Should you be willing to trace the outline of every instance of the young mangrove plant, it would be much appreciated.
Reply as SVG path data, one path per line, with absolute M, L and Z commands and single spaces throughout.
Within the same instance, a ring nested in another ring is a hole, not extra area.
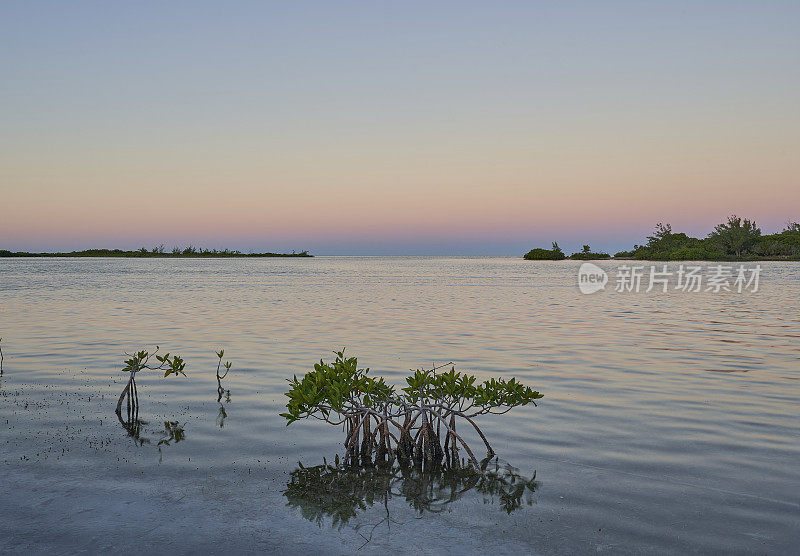
M 218 385 L 217 394 L 218 392 L 218 402 L 221 402 L 222 397 L 225 392 L 221 382 L 227 375 L 231 367 L 231 361 L 226 361 L 223 366 L 222 359 L 224 355 L 224 351 L 222 348 L 219 352 L 215 352 L 218 358 L 218 365 L 216 371 L 216 377 Z M 220 375 L 220 368 L 224 366 L 226 372 L 222 375 Z M 229 396 L 229 390 L 228 393 Z
M 230 403 L 230 390 L 225 390 L 222 385 L 222 381 L 227 375 L 231 367 L 231 361 L 226 361 L 223 366 L 222 359 L 224 355 L 224 350 L 222 350 L 215 352 L 218 358 L 218 365 L 216 371 L 216 377 L 218 385 L 217 391 L 218 395 L 217 401 L 220 405 L 217 419 L 217 423 L 220 428 L 224 427 L 224 422 L 227 417 L 227 413 L 224 405 L 222 402 L 223 394 L 225 397 L 225 403 Z M 220 375 L 220 367 L 225 367 L 225 373 Z
M 0 376 L 2 376 L 3 372 L 3 358 L 2 347 L 1 342 L 2 344 L 2 338 L 0 338 Z
M 168 377 L 172 374 L 186 376 L 184 371 L 185 362 L 179 355 L 172 356 L 168 353 L 164 355 L 158 355 L 159 345 L 152 354 L 143 350 L 132 355 L 128 354 L 129 358 L 124 361 L 124 367 L 121 372 L 129 372 L 128 380 L 118 400 L 115 412 L 123 426 L 134 426 L 138 421 L 138 392 L 135 379 L 137 373 L 143 370 L 165 370 L 164 377 Z M 122 403 L 126 401 L 126 421 L 122 416 Z M 157 363 L 151 363 L 151 357 L 154 357 Z
M 290 424 L 300 419 L 312 417 L 334 425 L 343 425 L 345 433 L 345 465 L 367 465 L 398 462 L 402 467 L 413 465 L 427 469 L 437 468 L 443 464 L 448 468 L 460 467 L 459 451 L 462 447 L 473 466 L 479 468 L 479 462 L 473 451 L 458 431 L 465 425 L 474 429 L 485 445 L 488 458 L 495 453 L 486 437 L 474 420 L 481 415 L 504 413 L 515 407 L 534 402 L 543 395 L 513 379 L 490 379 L 478 385 L 476 377 L 458 372 L 452 367 L 449 371 L 439 372 L 442 367 L 418 370 L 406 379 L 407 386 L 398 391 L 381 378 L 376 379 L 368 375 L 370 369 L 358 369 L 356 357 L 347 358 L 340 350 L 331 364 L 321 361 L 300 380 L 295 376 L 291 379 L 286 412 L 281 414 Z

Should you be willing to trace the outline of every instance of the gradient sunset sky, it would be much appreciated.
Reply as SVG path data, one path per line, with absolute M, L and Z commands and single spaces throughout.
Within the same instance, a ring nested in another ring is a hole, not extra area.
M 36 2 L 0 2 L 0 249 L 47 250 L 189 244 L 256 250 L 310 250 L 316 254 L 519 254 L 557 239 L 568 253 L 585 244 L 612 252 L 641 242 L 658 221 L 670 222 L 676 230 L 703 236 L 732 212 L 755 219 L 766 234 L 800 217 L 800 1 L 522 2 Z

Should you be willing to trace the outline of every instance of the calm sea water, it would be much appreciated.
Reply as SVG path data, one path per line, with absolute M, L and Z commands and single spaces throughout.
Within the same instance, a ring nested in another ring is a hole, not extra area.
M 579 293 L 576 283 L 578 263 L 499 259 L 318 257 L 311 259 L 216 260 L 56 259 L 0 259 L 0 333 L 5 368 L 0 385 L 0 552 L 135 550 L 177 553 L 260 551 L 326 553 L 370 552 L 475 553 L 642 553 L 795 553 L 800 539 L 800 263 L 765 263 L 757 293 Z M 310 467 L 341 452 L 342 431 L 315 421 L 286 427 L 280 417 L 287 380 L 343 346 L 366 367 L 399 385 L 409 369 L 449 361 L 482 377 L 514 376 L 546 394 L 539 404 L 485 420 L 485 431 L 502 459 L 530 478 L 535 471 L 538 487 L 510 514 L 497 496 L 471 488 L 421 514 L 399 493 L 365 506 L 345 523 L 288 504 L 284 492 L 299 461 Z M 128 436 L 113 412 L 124 378 L 120 371 L 125 352 L 156 346 L 187 359 L 187 379 L 143 372 L 138 381 L 143 429 L 139 442 Z M 214 351 L 222 347 L 233 366 L 223 385 L 231 393 L 218 403 Z

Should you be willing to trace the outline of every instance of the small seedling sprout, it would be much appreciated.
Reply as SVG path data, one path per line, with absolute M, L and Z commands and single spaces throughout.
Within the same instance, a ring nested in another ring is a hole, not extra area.
M 129 372 L 129 378 L 120 396 L 115 411 L 120 421 L 126 426 L 138 421 L 138 392 L 135 379 L 137 373 L 143 370 L 165 370 L 164 378 L 173 374 L 186 376 L 184 360 L 179 355 L 172 356 L 168 353 L 164 355 L 158 355 L 159 345 L 156 349 L 152 354 L 147 351 L 143 350 L 131 355 L 126 353 L 129 358 L 124 361 L 122 372 Z M 122 405 L 126 400 L 127 422 L 122 419 Z M 150 363 L 151 357 L 154 357 L 157 363 Z
M 221 402 L 222 397 L 225 392 L 221 382 L 227 375 L 232 365 L 230 361 L 226 361 L 223 366 L 222 359 L 224 355 L 224 349 L 220 349 L 219 351 L 215 352 L 218 358 L 218 365 L 216 371 L 216 377 L 218 385 L 217 394 L 218 392 L 218 402 Z M 220 376 L 220 370 L 221 366 L 225 368 L 225 373 Z M 224 413 L 224 408 L 222 410 Z

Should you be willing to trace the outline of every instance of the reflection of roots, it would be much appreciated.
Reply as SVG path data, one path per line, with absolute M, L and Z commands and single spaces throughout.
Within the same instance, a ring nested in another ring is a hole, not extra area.
M 218 393 L 218 397 L 217 402 L 220 402 L 222 398 L 225 393 L 225 390 L 222 385 L 222 380 L 228 375 L 228 369 L 224 374 L 220 376 L 219 372 L 221 363 L 221 356 L 216 372 L 216 377 L 218 385 L 217 391 Z M 230 396 L 230 392 L 228 389 L 227 395 Z
M 130 436 L 138 439 L 141 433 L 141 428 L 142 422 L 138 419 L 139 409 L 138 392 L 135 381 L 135 374 L 132 372 L 129 379 L 118 400 L 115 412 L 119 420 Z M 123 418 L 122 407 L 124 401 L 126 408 L 125 415 Z
M 538 485 L 534 476 L 530 479 L 524 477 L 513 467 L 488 458 L 478 468 L 467 462 L 456 468 L 438 469 L 405 468 L 384 464 L 369 467 L 325 464 L 313 467 L 305 467 L 301 464 L 293 472 L 284 492 L 289 506 L 299 508 L 306 519 L 318 523 L 329 516 L 334 526 L 341 527 L 360 512 L 380 501 L 387 509 L 388 520 L 388 499 L 401 496 L 416 512 L 440 512 L 472 490 L 484 496 L 484 501 L 497 502 L 508 514 L 525 504 L 532 505 L 532 496 Z
M 130 377 L 118 400 L 115 412 L 119 421 L 127 433 L 137 444 L 142 446 L 151 442 L 151 438 L 145 435 L 145 426 L 149 423 L 139 418 L 139 406 L 138 391 L 133 372 Z M 157 433 L 161 436 L 157 444 L 160 452 L 162 445 L 170 446 L 172 442 L 176 443 L 185 439 L 185 431 L 178 421 L 164 421 L 164 430 Z

